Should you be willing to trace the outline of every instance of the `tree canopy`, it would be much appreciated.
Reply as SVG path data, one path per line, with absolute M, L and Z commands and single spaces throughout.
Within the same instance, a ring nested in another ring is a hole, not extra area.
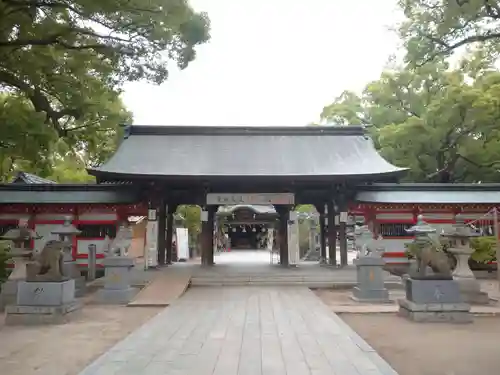
M 17 169 L 22 167 L 45 176 L 50 175 L 55 164 L 71 158 L 71 163 L 87 165 L 101 162 L 114 150 L 119 132 L 119 125 L 131 122 L 131 115 L 120 100 L 121 85 L 128 81 L 145 80 L 159 84 L 165 81 L 172 63 L 183 69 L 196 57 L 195 47 L 209 40 L 209 22 L 206 14 L 194 12 L 186 0 L 27 0 L 0 0 L 0 117 L 2 134 L 9 134 L 0 143 L 1 176 L 4 180 L 13 167 Z
M 400 26 L 399 31 L 404 41 L 407 52 L 407 61 L 414 66 L 421 66 L 437 57 L 445 57 L 449 56 L 462 47 L 472 47 L 481 49 L 485 52 L 484 57 L 494 61 L 498 56 L 500 41 L 500 0 L 398 0 L 406 18 Z
M 405 60 L 395 67 L 387 67 L 378 79 L 367 84 L 361 94 L 346 90 L 321 112 L 321 120 L 334 125 L 363 125 L 369 128 L 375 145 L 383 156 L 396 165 L 410 168 L 406 180 L 420 182 L 500 182 L 500 73 L 494 65 L 498 57 L 500 37 L 500 0 L 398 0 L 406 19 L 397 27 L 405 49 Z M 459 63 L 451 67 L 449 58 L 452 54 Z
M 339 125 L 369 125 L 376 146 L 384 157 L 398 166 L 411 168 L 406 180 L 422 182 L 475 182 L 500 181 L 500 129 L 498 125 L 500 118 L 500 72 L 493 69 L 479 69 L 470 60 L 466 60 L 459 69 L 451 70 L 445 62 L 434 62 L 417 69 L 403 68 L 383 72 L 380 79 L 368 84 L 361 95 L 348 91 L 344 92 L 331 104 L 325 107 L 321 116 L 324 121 Z
M 55 129 L 46 124 L 44 115 L 33 110 L 31 103 L 24 96 L 17 93 L 0 93 L 0 124 L 3 136 L 0 142 L 0 181 L 8 182 L 18 170 L 34 173 L 44 177 L 52 178 L 60 182 L 84 182 L 93 180 L 85 171 L 86 167 L 103 161 L 115 150 L 122 133 L 120 125 L 131 122 L 131 114 L 125 110 L 117 94 L 96 98 L 99 102 L 99 112 L 86 113 L 86 121 L 78 122 L 82 128 L 75 127 L 63 138 L 59 137 Z

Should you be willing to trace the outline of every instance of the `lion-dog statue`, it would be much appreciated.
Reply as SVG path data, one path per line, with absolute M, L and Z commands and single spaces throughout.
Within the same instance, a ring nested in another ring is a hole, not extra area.
M 44 246 L 40 253 L 33 255 L 33 261 L 26 265 L 26 281 L 61 281 L 69 279 L 62 274 L 63 263 L 63 253 L 65 245 L 62 241 L 54 240 L 50 240 Z
M 426 271 L 427 265 L 433 270 L 436 275 L 442 276 L 448 278 L 452 277 L 452 271 L 449 258 L 446 253 L 437 249 L 436 245 L 431 240 L 425 244 L 422 244 L 418 250 L 415 255 L 417 263 L 417 275 L 420 277 L 427 277 Z

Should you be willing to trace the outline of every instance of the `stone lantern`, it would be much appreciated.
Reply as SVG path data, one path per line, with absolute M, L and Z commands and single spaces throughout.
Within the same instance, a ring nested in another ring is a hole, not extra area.
M 406 232 L 413 234 L 415 236 L 414 243 L 421 247 L 425 246 L 431 239 L 429 235 L 437 232 L 435 228 L 434 228 L 424 221 L 423 215 L 418 215 L 417 219 L 417 223 L 413 226 L 407 229 L 406 228 Z
M 18 228 L 12 229 L 6 232 L 1 238 L 12 242 L 13 246 L 10 247 L 9 254 L 13 259 L 15 268 L 9 276 L 9 280 L 15 280 L 24 279 L 26 276 L 26 267 L 27 259 L 32 255 L 32 250 L 25 248 L 25 242 L 34 239 L 40 239 L 41 237 L 37 235 L 34 231 L 28 228 L 28 221 L 24 219 L 19 220 Z
M 64 248 L 62 274 L 75 280 L 76 294 L 77 297 L 83 294 L 85 287 L 85 281 L 77 267 L 77 266 L 72 254 L 73 240 L 81 231 L 76 228 L 71 222 L 73 218 L 70 216 L 66 216 L 63 224 L 55 228 L 51 233 L 58 236 L 59 241 L 63 242 Z
M 449 246 L 447 251 L 455 256 L 457 263 L 456 267 L 453 273 L 453 277 L 459 284 L 460 290 L 465 302 L 479 304 L 489 304 L 489 297 L 487 293 L 481 292 L 480 285 L 470 267 L 468 263 L 470 257 L 475 250 L 470 245 L 471 239 L 480 235 L 475 233 L 465 222 L 461 215 L 456 215 L 455 222 L 451 231 L 440 235 L 447 240 Z
M 32 253 L 32 249 L 25 248 L 25 242 L 29 240 L 38 239 L 42 237 L 28 227 L 28 220 L 22 218 L 19 222 L 18 227 L 7 231 L 1 238 L 11 242 L 10 248 L 8 251 L 14 262 L 14 269 L 9 276 L 9 278 L 2 286 L 1 290 L 0 307 L 4 307 L 7 305 L 15 304 L 17 296 L 17 283 L 26 278 L 26 265 Z

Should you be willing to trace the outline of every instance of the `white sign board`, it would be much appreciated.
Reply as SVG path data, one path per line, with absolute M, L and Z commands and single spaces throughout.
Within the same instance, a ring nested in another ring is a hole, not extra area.
M 243 205 L 241 204 L 249 205 L 269 205 L 273 204 L 280 205 L 295 205 L 294 194 L 292 193 L 269 193 L 247 194 L 218 193 L 217 193 L 209 193 L 207 196 L 207 205 Z
M 189 258 L 189 248 L 188 233 L 188 229 L 186 228 L 176 228 L 176 240 L 177 254 L 177 258 L 180 260 L 188 260 Z
M 148 220 L 151 221 L 155 221 L 157 218 L 157 213 L 156 209 L 148 209 Z
M 297 265 L 299 262 L 299 226 L 296 220 L 292 222 L 292 223 L 288 225 L 288 256 L 290 265 Z
M 146 270 L 149 268 L 158 266 L 157 258 L 158 250 L 157 246 L 158 230 L 157 221 L 148 221 L 146 229 L 146 243 L 144 249 L 144 266 Z
M 203 222 L 207 222 L 208 220 L 208 211 L 201 211 L 200 218 L 201 221 Z
M 269 251 L 271 251 L 273 250 L 274 236 L 274 230 L 272 229 L 268 229 L 268 236 L 267 247 Z

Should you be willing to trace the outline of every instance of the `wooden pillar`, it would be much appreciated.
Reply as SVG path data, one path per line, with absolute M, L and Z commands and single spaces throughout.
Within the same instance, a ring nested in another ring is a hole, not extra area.
M 342 267 L 348 265 L 348 260 L 347 237 L 347 222 L 346 224 L 347 217 L 344 218 L 344 220 L 339 220 L 339 238 L 340 260 L 340 264 Z M 341 198 L 343 199 L 339 203 L 340 208 L 339 211 L 347 213 L 348 209 L 347 202 L 346 204 L 345 198 Z
M 335 222 L 335 218 L 336 214 L 335 209 L 334 202 L 330 200 L 327 205 L 328 233 L 328 244 L 329 252 L 328 250 L 329 255 L 328 264 L 333 265 L 337 265 L 336 256 L 336 252 L 337 232 Z
M 158 226 L 157 241 L 158 251 L 157 255 L 158 265 L 161 266 L 165 265 L 166 257 L 166 241 L 165 237 L 166 233 L 166 207 L 165 200 L 161 199 L 157 209 L 158 211 Z
M 214 265 L 214 253 L 213 249 L 214 235 L 213 228 L 214 230 L 214 221 L 216 206 L 210 206 L 203 208 L 207 213 L 206 221 L 202 221 L 202 252 L 201 257 L 202 265 Z
M 288 206 L 276 206 L 276 210 L 279 215 L 279 226 L 278 230 L 279 242 L 280 264 L 285 267 L 289 266 L 288 251 L 288 217 L 290 209 Z
M 348 258 L 347 243 L 346 226 L 346 222 L 340 222 L 339 225 L 339 236 L 340 258 L 340 265 L 343 266 L 347 266 L 348 264 Z
M 177 208 L 177 204 L 169 204 L 167 209 L 166 230 L 167 230 L 166 235 L 166 264 L 172 264 L 172 259 L 173 245 L 172 245 L 174 225 L 173 226 L 174 216 Z
M 326 261 L 327 256 L 326 249 L 326 235 L 325 212 L 325 206 L 322 202 L 322 204 L 317 204 L 315 205 L 316 209 L 319 214 L 319 223 L 320 245 L 320 263 L 325 263 Z

